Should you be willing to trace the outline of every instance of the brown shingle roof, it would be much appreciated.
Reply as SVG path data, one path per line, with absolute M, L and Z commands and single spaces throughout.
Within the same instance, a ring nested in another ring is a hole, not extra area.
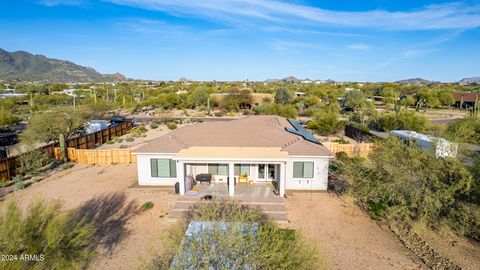
M 289 155 L 300 156 L 331 156 L 330 151 L 324 146 L 307 141 L 300 136 L 285 131 L 285 127 L 292 127 L 290 123 L 285 118 L 277 116 L 251 116 L 225 122 L 207 122 L 194 124 L 174 130 L 163 136 L 152 141 L 136 150 L 135 153 L 176 153 L 183 149 L 193 146 L 214 147 L 280 147 L 283 151 L 287 151 Z
M 453 93 L 453 96 L 456 101 L 457 102 L 461 102 L 463 97 L 463 102 L 476 102 L 477 99 L 480 100 L 480 95 L 475 93 Z

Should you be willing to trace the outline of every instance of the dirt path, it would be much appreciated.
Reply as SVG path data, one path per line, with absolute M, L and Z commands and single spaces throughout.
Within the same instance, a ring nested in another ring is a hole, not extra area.
M 288 227 L 301 230 L 311 239 L 315 240 L 319 249 L 323 253 L 331 269 L 426 269 L 422 262 L 407 249 L 395 237 L 388 228 L 382 228 L 373 220 L 364 213 L 349 199 L 345 201 L 327 193 L 292 193 L 287 200 L 287 213 L 290 223 Z

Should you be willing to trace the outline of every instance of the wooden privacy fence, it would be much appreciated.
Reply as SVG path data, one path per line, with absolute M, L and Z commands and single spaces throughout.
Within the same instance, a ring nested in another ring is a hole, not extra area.
M 332 153 L 334 155 L 340 152 L 344 152 L 349 156 L 358 156 L 367 157 L 374 147 L 374 143 L 366 143 L 350 144 L 328 143 L 322 143 L 323 145 L 329 149 Z
M 104 150 L 100 149 L 83 149 L 67 148 L 67 157 L 70 161 L 81 164 L 113 164 L 132 163 L 136 163 L 136 155 L 133 154 L 130 148 L 128 149 L 108 149 Z M 61 148 L 55 148 L 55 156 L 57 159 L 61 159 Z
M 67 139 L 66 142 L 66 147 L 81 149 L 90 149 L 102 144 L 110 140 L 114 137 L 121 136 L 127 134 L 133 125 L 131 121 L 124 122 L 117 125 L 108 127 L 108 128 L 91 133 Z M 19 158 L 22 154 L 9 157 L 0 161 L 0 182 L 3 180 L 10 180 L 17 174 L 20 167 Z M 55 148 L 59 146 L 58 141 L 41 147 L 38 147 L 49 154 L 49 155 L 57 157 Z M 123 148 L 118 150 L 124 150 Z

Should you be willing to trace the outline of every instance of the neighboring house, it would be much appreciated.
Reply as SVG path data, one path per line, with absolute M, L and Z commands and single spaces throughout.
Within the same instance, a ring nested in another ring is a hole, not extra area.
M 455 100 L 456 104 L 456 106 L 465 107 L 465 106 L 470 107 L 474 107 L 474 106 L 476 102 L 480 102 L 480 94 L 472 93 L 453 93 L 453 96 Z
M 235 185 L 230 185 L 230 179 L 238 180 L 239 176 L 247 175 L 252 184 L 270 182 L 274 182 L 278 192 L 283 197 L 286 190 L 327 190 L 327 185 L 329 160 L 331 156 L 330 151 L 316 140 L 312 135 L 307 132 L 295 121 L 276 116 L 252 116 L 224 122 L 212 122 L 196 123 L 173 131 L 141 147 L 135 151 L 137 158 L 138 179 L 139 185 L 173 186 L 178 182 L 180 195 L 185 193 L 185 177 L 208 173 L 214 176 L 214 183 L 224 185 L 230 196 L 235 195 Z

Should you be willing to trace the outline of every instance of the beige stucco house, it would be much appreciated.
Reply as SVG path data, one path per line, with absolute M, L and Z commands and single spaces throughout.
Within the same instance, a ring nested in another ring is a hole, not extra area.
M 273 182 L 280 196 L 284 196 L 286 190 L 327 190 L 328 167 L 331 154 L 328 149 L 319 143 L 312 135 L 308 133 L 295 121 L 276 116 L 251 116 L 244 118 L 222 122 L 211 122 L 197 123 L 177 129 L 147 144 L 136 150 L 139 185 L 173 186 L 178 182 L 180 195 L 185 193 L 185 178 L 189 176 L 194 177 L 199 174 L 209 174 L 213 176 L 212 185 L 223 185 L 230 196 L 235 195 L 235 184 L 240 177 L 247 178 L 251 185 Z

